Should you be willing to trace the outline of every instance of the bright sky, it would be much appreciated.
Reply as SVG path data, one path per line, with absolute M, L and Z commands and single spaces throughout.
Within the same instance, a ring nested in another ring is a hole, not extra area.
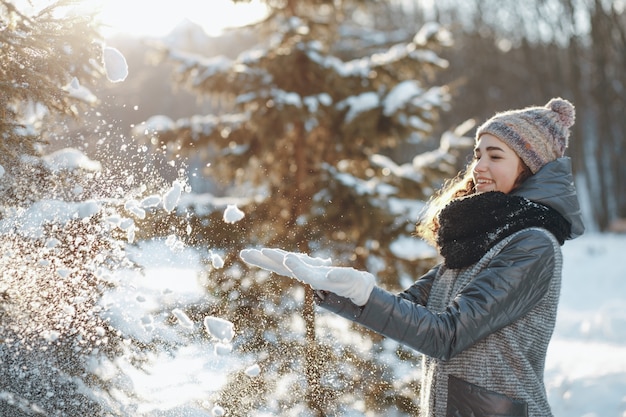
M 186 18 L 202 26 L 209 35 L 217 35 L 226 27 L 240 26 L 261 19 L 266 11 L 265 6 L 257 0 L 247 3 L 234 4 L 231 0 L 167 0 L 163 1 L 145 0 L 82 0 L 86 6 L 92 4 L 97 8 L 102 9 L 100 17 L 105 25 L 110 25 L 110 29 L 102 28 L 105 36 L 110 33 L 123 33 L 137 35 L 159 36 L 167 34 L 177 25 Z
M 218 35 L 224 28 L 244 25 L 262 19 L 266 13 L 266 7 L 258 0 L 252 0 L 251 2 L 235 4 L 230 0 L 96 0 L 80 0 L 80 9 L 99 11 L 98 18 L 103 24 L 101 32 L 105 37 L 119 33 L 141 36 L 157 36 L 166 35 L 184 19 L 188 19 L 202 26 L 209 35 Z M 40 2 L 49 4 L 50 0 L 40 0 Z
M 102 19 L 120 31 L 132 34 L 163 35 L 168 33 L 181 21 L 186 18 L 202 26 L 209 35 L 217 35 L 225 28 L 247 24 L 262 19 L 266 13 L 266 7 L 258 0 L 254 0 L 249 3 L 234 3 L 230 0 L 167 0 L 163 1 L 145 0 L 84 0 L 90 2 L 99 2 L 103 4 Z

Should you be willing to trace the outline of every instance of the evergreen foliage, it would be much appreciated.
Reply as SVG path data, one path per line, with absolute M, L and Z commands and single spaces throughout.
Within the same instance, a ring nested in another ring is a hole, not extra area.
M 22 154 L 33 155 L 37 152 L 36 144 L 41 142 L 41 128 L 25 122 L 27 118 L 42 112 L 51 112 L 58 114 L 76 115 L 81 101 L 72 97 L 64 87 L 70 84 L 74 76 L 86 83 L 93 82 L 101 73 L 99 63 L 99 49 L 95 43 L 98 37 L 89 17 L 66 14 L 59 17 L 58 13 L 73 2 L 69 0 L 63 0 L 33 14 L 21 12 L 11 0 L 1 0 L 0 5 L 0 83 L 0 164 L 9 165 Z

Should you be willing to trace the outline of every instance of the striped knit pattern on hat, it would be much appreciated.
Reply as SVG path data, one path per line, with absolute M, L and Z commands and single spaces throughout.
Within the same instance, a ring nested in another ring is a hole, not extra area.
M 476 134 L 476 142 L 483 134 L 490 134 L 498 138 L 508 145 L 522 160 L 530 169 L 533 174 L 540 170 L 545 164 L 563 156 L 568 145 L 569 131 L 575 120 L 575 107 L 568 101 L 561 98 L 553 98 L 543 107 L 529 107 L 519 110 L 514 110 L 498 113 L 478 128 Z

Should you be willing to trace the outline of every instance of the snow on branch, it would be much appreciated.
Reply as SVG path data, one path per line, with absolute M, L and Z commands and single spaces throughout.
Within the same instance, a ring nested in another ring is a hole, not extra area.
M 376 177 L 366 180 L 357 177 L 347 172 L 340 172 L 337 168 L 327 164 L 323 164 L 325 169 L 332 175 L 337 182 L 348 188 L 353 190 L 358 195 L 383 196 L 391 196 L 398 192 L 396 187 L 385 183 Z
M 389 50 L 369 56 L 345 62 L 335 56 L 329 55 L 323 55 L 315 49 L 308 49 L 306 52 L 308 57 L 322 67 L 334 70 L 338 74 L 343 77 L 367 77 L 371 72 L 377 68 L 391 65 L 408 58 L 412 60 L 433 65 L 442 68 L 447 68 L 449 64 L 447 60 L 441 58 L 433 51 L 426 49 L 417 49 L 414 43 L 400 44 L 392 46 Z
M 175 121 L 164 115 L 157 115 L 152 117 L 138 125 L 133 129 L 133 134 L 137 136 L 164 135 L 173 134 L 185 130 L 189 131 L 193 139 L 199 136 L 209 136 L 215 133 L 221 133 L 224 129 L 231 131 L 238 129 L 248 120 L 248 116 L 240 113 L 217 116 L 213 115 L 194 115 L 188 118 L 182 118 Z
M 346 123 L 350 123 L 360 114 L 379 107 L 380 105 L 380 100 L 376 92 L 365 92 L 358 95 L 351 96 L 336 105 L 340 111 L 347 107 L 349 109 L 345 117 Z
M 424 179 L 422 174 L 414 168 L 412 164 L 407 163 L 400 165 L 396 164 L 391 158 L 380 154 L 375 154 L 370 157 L 370 162 L 374 165 L 388 171 L 391 175 L 402 178 L 408 179 L 417 183 L 421 183 Z
M 427 132 L 431 130 L 431 124 L 415 114 L 418 113 L 427 117 L 434 108 L 445 108 L 447 104 L 448 93 L 446 87 L 432 87 L 427 90 L 423 89 L 417 80 L 407 80 L 395 85 L 383 99 L 378 92 L 370 91 L 348 97 L 336 105 L 338 110 L 348 109 L 345 119 L 345 123 L 352 123 L 360 114 L 382 107 L 382 114 L 387 117 L 393 117 L 401 124 L 422 131 Z

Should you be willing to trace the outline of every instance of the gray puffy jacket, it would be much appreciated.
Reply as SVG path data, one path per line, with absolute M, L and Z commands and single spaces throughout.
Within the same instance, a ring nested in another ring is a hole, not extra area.
M 551 234 L 543 229 L 531 228 L 516 233 L 500 241 L 474 265 L 455 271 L 438 264 L 401 294 L 392 294 L 379 287 L 375 287 L 366 305 L 360 308 L 346 299 L 330 293 L 318 299 L 319 305 L 416 350 L 424 354 L 421 405 L 422 415 L 439 417 L 470 416 L 550 416 L 543 379 L 546 349 L 553 331 L 560 288 L 562 260 L 559 244 Z M 571 223 L 570 239 L 582 235 L 584 228 L 573 180 L 569 158 L 561 158 L 546 165 L 512 193 L 552 207 Z

